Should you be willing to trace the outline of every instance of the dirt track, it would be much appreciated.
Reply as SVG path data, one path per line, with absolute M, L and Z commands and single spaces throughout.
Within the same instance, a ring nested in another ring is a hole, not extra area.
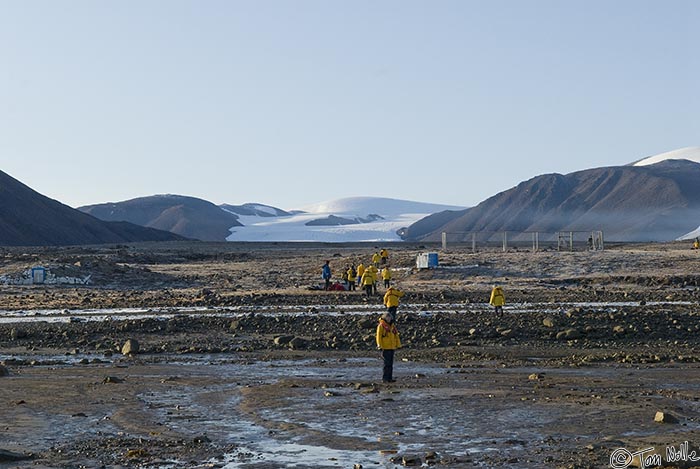
M 89 286 L 1 286 L 0 308 L 9 310 L 0 326 L 0 355 L 10 376 L 1 377 L 0 448 L 33 457 L 5 467 L 353 467 L 393 467 L 414 461 L 445 467 L 607 467 L 613 450 L 622 446 L 630 451 L 697 441 L 698 422 L 700 254 L 681 244 L 616 246 L 603 252 L 440 252 L 441 269 L 416 271 L 415 256 L 426 248 L 403 245 L 389 247 L 397 285 L 408 293 L 400 310 L 399 326 L 405 346 L 398 354 L 396 385 L 376 385 L 381 367 L 372 339 L 376 315 L 382 310 L 380 297 L 366 298 L 359 292 L 325 292 L 308 289 L 319 282 L 322 260 L 329 259 L 334 270 L 369 259 L 373 245 L 267 245 L 190 243 L 186 244 L 5 251 L 0 275 L 15 275 L 38 264 L 78 277 L 92 276 Z M 148 312 L 152 317 L 90 321 L 90 308 L 166 308 Z M 497 317 L 485 303 L 492 284 L 503 284 L 508 302 L 505 314 Z M 141 352 L 127 358 L 118 352 L 128 338 L 138 339 Z M 681 423 L 654 423 L 657 410 L 675 414 Z M 44 309 L 56 310 L 47 317 L 36 317 Z

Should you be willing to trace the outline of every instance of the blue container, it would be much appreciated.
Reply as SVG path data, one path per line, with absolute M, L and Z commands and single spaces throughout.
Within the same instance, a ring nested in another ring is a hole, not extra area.
M 438 266 L 438 253 L 428 253 L 428 268 L 434 268 Z

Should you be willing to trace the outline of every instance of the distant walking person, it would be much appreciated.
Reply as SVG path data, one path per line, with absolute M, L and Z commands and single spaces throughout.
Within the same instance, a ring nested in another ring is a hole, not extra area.
M 394 323 L 396 320 L 397 314 L 397 310 L 399 303 L 400 298 L 404 296 L 404 292 L 401 291 L 393 287 L 389 287 L 386 292 L 383 299 L 384 304 L 387 308 L 387 313 L 391 315 Z
M 385 266 L 381 271 L 381 276 L 383 280 L 385 289 L 390 287 L 390 285 L 392 277 L 392 272 L 389 266 Z
M 367 297 L 372 296 L 375 278 L 371 268 L 367 268 L 364 272 L 361 278 L 361 282 L 362 286 L 366 293 Z
M 380 250 L 381 264 L 383 265 L 387 264 L 388 260 L 389 254 L 387 249 L 384 248 Z
M 505 298 L 502 287 L 498 286 L 494 286 L 492 290 L 490 300 L 490 304 L 495 307 L 495 312 L 499 314 L 503 312 L 503 307 L 505 304 Z
M 393 363 L 395 350 L 401 347 L 399 334 L 392 317 L 388 312 L 380 317 L 376 333 L 376 341 L 378 348 L 382 351 L 383 365 L 383 372 L 382 381 L 386 383 L 394 382 L 393 373 Z
M 326 260 L 325 263 L 322 268 L 322 278 L 324 279 L 325 283 L 324 290 L 329 290 L 330 286 L 330 283 L 332 275 L 331 269 L 329 264 L 329 260 Z
M 356 289 L 356 277 L 357 275 L 354 266 L 352 266 L 346 271 L 348 286 L 348 290 L 351 291 L 355 291 Z
M 371 272 L 374 280 L 373 287 L 373 294 L 376 295 L 377 293 L 377 285 L 379 277 L 379 272 L 378 268 L 374 265 L 369 265 L 366 270 Z
M 378 267 L 380 263 L 381 259 L 379 252 L 375 252 L 372 256 L 371 261 L 374 266 L 374 267 Z
M 356 275 L 358 283 L 361 285 L 362 285 L 362 277 L 366 269 L 363 263 L 360 263 L 357 267 L 356 271 Z

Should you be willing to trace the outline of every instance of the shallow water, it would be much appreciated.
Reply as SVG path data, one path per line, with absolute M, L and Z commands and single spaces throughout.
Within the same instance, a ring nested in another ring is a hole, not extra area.
M 122 308 L 104 309 L 46 309 L 11 311 L 0 309 L 0 323 L 44 322 L 61 323 L 87 321 L 112 321 L 150 319 L 168 319 L 179 316 L 236 318 L 252 313 L 271 316 L 280 314 L 298 316 L 312 316 L 366 315 L 375 314 L 384 308 L 380 305 L 323 305 L 312 304 L 308 305 L 209 307 Z M 613 313 L 617 308 L 639 306 L 639 302 L 573 302 L 571 303 L 515 303 L 504 306 L 504 311 L 508 313 L 525 313 L 534 312 L 554 314 L 560 314 L 571 308 L 578 307 Z M 426 305 L 409 303 L 401 305 L 401 311 L 410 312 L 418 312 L 426 316 L 442 313 L 466 313 L 491 310 L 489 303 L 443 303 Z M 696 303 L 684 301 L 668 301 L 666 302 L 647 302 L 647 306 L 672 305 L 690 305 Z

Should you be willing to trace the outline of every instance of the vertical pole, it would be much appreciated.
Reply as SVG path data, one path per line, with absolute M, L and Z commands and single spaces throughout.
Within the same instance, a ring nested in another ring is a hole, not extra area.
M 507 244 L 507 231 L 504 231 L 503 234 L 503 252 L 507 252 L 508 245 Z
M 476 233 L 472 232 L 472 253 L 476 253 Z
M 600 241 L 600 249 L 601 251 L 604 250 L 604 241 L 603 230 L 599 231 Z
M 556 233 L 557 239 L 557 250 L 560 251 L 561 249 L 561 233 L 559 232 Z
M 570 232 L 569 237 L 569 243 L 570 251 L 573 251 L 573 232 Z
M 447 234 L 446 232 L 442 232 L 442 250 L 446 252 L 447 250 Z

